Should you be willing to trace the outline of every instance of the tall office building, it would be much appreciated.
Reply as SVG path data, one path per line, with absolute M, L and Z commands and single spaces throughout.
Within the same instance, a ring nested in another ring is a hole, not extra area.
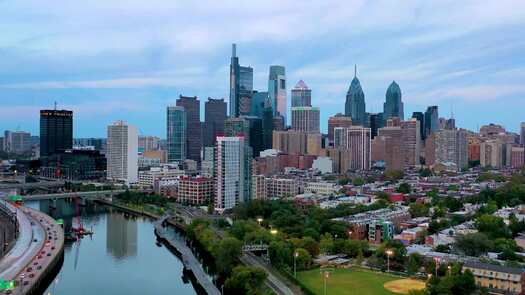
M 230 66 L 230 117 L 236 117 L 242 114 L 248 115 L 251 109 L 251 101 L 253 90 L 253 69 L 249 67 L 240 66 L 239 59 L 236 55 L 236 44 L 232 44 L 232 54 Z
M 522 122 L 520 126 L 520 142 L 522 146 L 525 146 L 525 122 Z
M 231 137 L 240 136 L 244 137 L 244 141 L 248 146 L 252 148 L 252 155 L 258 156 L 263 149 L 263 131 L 262 120 L 259 118 L 251 116 L 244 116 L 236 118 L 229 118 L 225 121 L 224 134 L 227 137 Z
M 346 96 L 345 109 L 345 115 L 351 117 L 355 125 L 365 126 L 367 122 L 366 121 L 366 112 L 365 97 L 359 80 L 357 77 L 357 69 L 355 69 L 355 74 L 348 91 Z
M 73 112 L 66 110 L 40 110 L 40 156 L 46 156 L 51 155 L 61 150 L 71 149 L 73 142 Z
M 378 136 L 374 139 L 372 148 L 373 160 L 377 161 L 384 160 L 386 170 L 403 170 L 405 165 L 405 154 L 403 140 L 403 129 L 399 126 L 388 126 L 378 129 Z
M 245 146 L 244 137 L 229 137 L 219 136 L 217 139 L 217 147 L 216 180 L 215 209 L 220 212 L 230 209 L 243 202 L 248 196 L 244 196 L 245 188 L 245 183 L 244 179 L 246 166 L 244 158 Z
M 227 117 L 227 105 L 224 99 L 216 99 L 208 98 L 208 101 L 205 102 L 205 118 L 203 134 L 203 146 L 211 146 L 215 145 L 216 141 L 216 137 L 219 135 L 223 135 L 224 131 L 224 123 Z
M 337 127 L 348 127 L 352 126 L 352 118 L 343 114 L 339 113 L 338 112 L 335 116 L 329 117 L 328 122 L 328 138 L 329 142 L 333 143 L 334 137 L 334 129 Z
M 273 131 L 273 137 L 272 148 L 283 152 L 283 153 L 295 155 L 318 155 L 320 151 L 321 147 L 321 133 L 309 133 L 291 130 L 285 131 Z
M 107 155 L 107 179 L 114 181 L 123 182 L 127 184 L 138 182 L 138 135 L 137 128 L 122 121 L 118 121 L 113 124 L 108 126 Z
M 184 108 L 186 115 L 186 158 L 199 162 L 202 144 L 201 132 L 200 111 L 200 102 L 196 96 L 190 97 L 180 95 L 176 102 L 176 105 Z
M 443 129 L 436 132 L 434 137 L 435 159 L 435 164 L 442 164 L 446 166 L 451 166 L 456 168 L 457 171 L 468 167 L 468 147 L 467 132 L 464 130 L 455 130 Z
M 186 148 L 187 140 L 186 136 L 187 134 L 187 120 L 186 113 L 184 107 L 176 106 L 167 106 L 167 159 L 169 163 L 177 162 L 181 163 L 186 160 L 186 156 L 187 146 Z
M 270 100 L 272 104 L 272 108 L 274 112 L 274 115 L 280 115 L 284 118 L 284 122 L 286 126 L 287 108 L 287 103 L 286 82 L 285 67 L 277 65 L 272 65 L 269 70 L 268 91 Z
M 413 118 L 414 118 L 420 122 L 420 131 L 421 139 L 424 140 L 426 139 L 425 126 L 425 116 L 423 112 L 413 112 L 412 117 Z
M 298 131 L 320 133 L 320 111 L 318 107 L 304 106 L 298 107 L 291 107 L 292 121 L 292 129 Z
M 429 106 L 426 111 L 424 120 L 425 126 L 425 135 L 428 136 L 429 134 L 439 130 L 439 121 L 438 106 Z
M 311 106 L 311 91 L 308 87 L 303 80 L 300 80 L 291 91 L 292 102 L 291 103 L 292 108 L 295 107 L 307 107 Z
M 369 170 L 371 166 L 371 129 L 359 126 L 353 126 L 348 128 L 337 127 L 334 131 L 334 148 L 344 148 L 350 150 L 351 154 L 350 170 L 356 171 L 357 170 Z
M 384 110 L 383 115 L 385 120 L 393 117 L 397 117 L 404 121 L 404 108 L 403 106 L 401 90 L 398 84 L 394 80 L 388 88 L 385 96 L 386 100 L 384 104 Z
M 262 118 L 265 106 L 265 104 L 268 99 L 268 92 L 260 92 L 254 91 L 253 94 L 251 102 L 251 108 L 250 115 Z
M 19 154 L 31 151 L 31 135 L 29 132 L 19 131 L 7 131 L 7 129 L 4 133 L 4 137 L 3 150 L 7 152 L 12 153 Z
M 402 148 L 404 155 L 404 164 L 407 166 L 412 167 L 420 165 L 421 142 L 420 129 L 420 123 L 416 119 L 412 119 L 408 121 L 402 121 L 400 124 L 402 131 Z
M 263 110 L 262 118 L 263 138 L 263 148 L 266 149 L 270 149 L 272 146 L 272 136 L 274 128 L 273 123 L 273 113 L 271 105 L 271 103 L 268 98 L 265 102 L 265 106 Z
M 383 113 L 370 113 L 368 117 L 369 120 L 368 125 L 368 126 L 371 130 L 371 136 L 373 140 L 378 133 L 378 129 L 383 127 L 384 126 Z

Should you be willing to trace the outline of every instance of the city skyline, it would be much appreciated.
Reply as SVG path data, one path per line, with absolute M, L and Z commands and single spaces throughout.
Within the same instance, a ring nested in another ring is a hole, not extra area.
M 96 5 L 79 8 L 65 5 L 59 9 L 42 7 L 42 16 L 31 21 L 39 30 L 21 23 L 22 18 L 33 16 L 29 4 L 1 2 L 0 16 L 8 33 L 0 38 L 0 46 L 5 56 L 0 62 L 0 99 L 4 106 L 0 111 L 0 129 L 28 131 L 38 135 L 39 109 L 50 109 L 56 100 L 60 109 L 73 110 L 75 114 L 74 137 L 104 137 L 106 126 L 119 119 L 125 120 L 138 127 L 140 134 L 166 137 L 163 119 L 166 106 L 173 105 L 180 94 L 198 96 L 201 104 L 201 119 L 207 97 L 229 99 L 229 69 L 231 43 L 238 43 L 237 53 L 242 64 L 254 68 L 254 89 L 267 92 L 267 79 L 270 65 L 286 66 L 288 118 L 290 117 L 291 87 L 302 79 L 312 88 L 312 105 L 321 106 L 321 130 L 326 134 L 328 117 L 333 116 L 344 107 L 346 92 L 354 75 L 354 64 L 358 64 L 358 76 L 365 95 L 368 112 L 381 112 L 385 91 L 394 79 L 402 90 L 406 118 L 415 111 L 424 112 L 428 105 L 439 105 L 441 117 L 449 117 L 453 109 L 458 126 L 474 130 L 479 126 L 490 123 L 503 124 L 509 131 L 518 132 L 522 118 L 519 110 L 525 106 L 524 95 L 525 60 L 521 53 L 525 45 L 518 36 L 522 34 L 524 21 L 522 3 L 488 2 L 482 6 L 467 2 L 457 3 L 422 3 L 408 2 L 396 5 L 348 3 L 342 6 L 328 1 L 321 7 L 314 4 L 302 5 L 299 10 L 293 3 L 283 2 L 279 15 L 268 5 L 254 3 L 247 8 L 231 3 L 195 8 L 194 19 L 214 13 L 218 18 L 207 23 L 179 17 L 189 25 L 180 28 L 176 19 L 190 9 L 190 5 L 158 3 L 146 9 L 138 3 L 130 3 L 127 12 L 131 18 L 145 28 L 139 30 L 130 22 L 118 19 L 119 5 L 109 4 L 103 14 Z M 226 20 L 229 10 L 233 15 L 250 14 L 245 26 L 231 30 L 235 23 Z M 300 21 L 313 17 L 319 20 L 315 27 Z M 97 27 L 88 16 L 99 15 L 103 21 Z M 335 11 L 329 20 L 321 16 L 325 10 Z M 152 33 L 164 20 L 169 24 L 157 32 Z M 475 18 L 480 20 L 474 24 L 469 21 Z M 313 39 L 316 46 L 310 46 Z M 389 13 L 395 8 L 396 14 Z

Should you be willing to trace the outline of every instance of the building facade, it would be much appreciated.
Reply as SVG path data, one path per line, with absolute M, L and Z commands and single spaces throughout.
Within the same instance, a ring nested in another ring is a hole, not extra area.
M 46 156 L 51 155 L 59 151 L 64 150 L 71 149 L 73 142 L 73 112 L 66 110 L 40 110 L 40 156 Z
M 127 184 L 136 183 L 138 180 L 138 133 L 137 128 L 122 121 L 118 121 L 108 127 L 107 160 L 107 178 L 112 181 L 123 182 Z
M 333 144 L 334 136 L 334 129 L 337 127 L 342 127 L 346 128 L 352 126 L 352 119 L 350 116 L 346 116 L 343 114 L 339 113 L 334 116 L 328 118 L 328 138 L 329 142 Z
M 402 95 L 401 90 L 398 84 L 394 80 L 389 86 L 385 95 L 386 99 L 384 106 L 384 113 L 383 111 L 384 120 L 394 117 L 400 118 L 400 120 L 404 120 L 404 109 L 402 99 Z
M 179 178 L 179 182 L 176 199 L 180 203 L 195 206 L 204 205 L 213 200 L 214 190 L 214 181 L 212 178 L 200 177 L 192 177 L 184 176 Z
M 300 80 L 291 91 L 292 102 L 291 103 L 291 107 L 307 107 L 311 106 L 311 91 L 303 80 Z
M 201 135 L 200 108 L 200 102 L 196 96 L 190 97 L 180 95 L 176 102 L 176 106 L 183 107 L 186 114 L 186 158 L 193 160 L 197 162 L 200 161 L 200 156 L 202 144 Z
M 320 111 L 318 107 L 305 106 L 305 107 L 291 107 L 292 121 L 292 129 L 297 131 L 308 132 L 313 132 L 317 133 L 320 132 Z
M 358 126 L 353 126 L 349 128 L 338 127 L 334 129 L 334 148 L 344 148 L 350 150 L 351 154 L 350 170 L 356 171 L 357 170 L 369 170 L 371 166 L 371 129 Z
M 19 131 L 7 131 L 7 129 L 4 133 L 3 144 L 3 150 L 6 152 L 18 154 L 26 153 L 31 151 L 31 135 L 29 132 Z
M 186 112 L 184 107 L 176 106 L 167 106 L 167 160 L 169 163 L 180 162 L 184 161 L 186 158 L 187 147 L 186 146 L 188 142 L 186 138 L 187 132 L 187 119 Z
M 231 209 L 237 205 L 245 201 L 246 197 L 250 197 L 244 195 L 245 189 L 245 159 L 244 155 L 245 151 L 245 138 L 240 136 L 230 137 L 219 136 L 217 139 L 217 159 L 216 168 L 217 174 L 215 186 L 216 190 L 215 199 L 215 210 L 222 212 L 225 210 Z
M 366 111 L 365 98 L 360 82 L 356 75 L 357 70 L 355 70 L 355 74 L 348 91 L 346 96 L 345 107 L 345 115 L 351 117 L 355 125 L 366 126 L 366 119 L 365 115 Z
M 208 101 L 205 102 L 205 118 L 203 134 L 203 146 L 213 146 L 216 142 L 216 137 L 219 135 L 223 135 L 224 131 L 224 123 L 227 117 L 227 103 L 222 99 L 218 99 L 208 98 Z
M 271 65 L 269 70 L 268 91 L 270 100 L 272 104 L 272 108 L 274 112 L 274 116 L 279 115 L 283 117 L 285 125 L 286 124 L 287 110 L 287 101 L 286 84 L 286 80 L 285 67 L 277 65 Z

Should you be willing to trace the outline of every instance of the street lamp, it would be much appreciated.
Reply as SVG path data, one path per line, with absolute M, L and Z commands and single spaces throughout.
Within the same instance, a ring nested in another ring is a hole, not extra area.
M 272 235 L 276 235 L 278 231 L 277 230 L 272 228 L 270 231 L 270 232 Z
M 447 266 L 448 272 L 449 277 L 451 274 L 451 265 L 449 265 Z
M 261 225 L 261 224 L 263 220 L 264 219 L 260 217 L 256 219 L 258 220 L 257 221 L 258 223 L 260 227 Z
M 353 239 L 352 238 L 353 231 L 351 230 L 348 231 L 349 239 Z
M 296 260 L 299 255 L 298 251 L 297 253 L 296 251 L 294 254 L 294 276 L 296 279 Z
M 327 280 L 329 277 L 329 273 L 330 272 L 326 271 L 324 273 L 324 295 L 328 294 L 327 293 Z
M 393 251 L 391 249 L 387 249 L 385 253 L 387 254 L 387 272 L 390 272 L 390 265 L 389 260 L 391 255 L 393 255 Z
M 438 276 L 438 270 L 439 258 L 436 257 L 434 260 L 435 260 L 435 275 L 437 279 Z

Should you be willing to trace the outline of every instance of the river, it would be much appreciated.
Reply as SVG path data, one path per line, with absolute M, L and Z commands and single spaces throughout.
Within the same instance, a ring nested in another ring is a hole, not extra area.
M 63 266 L 44 294 L 49 295 L 90 295 L 175 294 L 179 295 L 197 294 L 189 279 L 183 273 L 183 266 L 179 259 L 163 246 L 156 243 L 152 221 L 146 218 L 134 216 L 109 207 L 89 202 L 85 207 L 77 206 L 73 201 L 59 200 L 56 204 L 56 210 L 50 207 L 51 201 L 29 201 L 25 205 L 46 213 L 56 219 L 64 219 L 65 229 L 78 226 L 77 212 L 81 212 L 81 221 L 85 229 L 92 229 L 94 233 L 92 237 L 87 236 L 77 242 L 70 242 L 66 243 Z

